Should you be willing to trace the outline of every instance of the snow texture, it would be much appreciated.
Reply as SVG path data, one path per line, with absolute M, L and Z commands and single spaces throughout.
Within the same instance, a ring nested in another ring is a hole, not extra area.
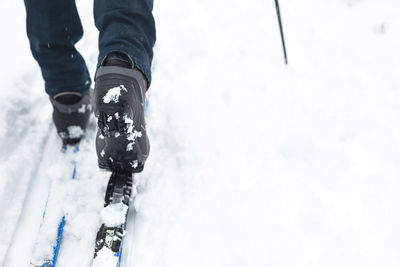
M 78 138 L 82 137 L 84 133 L 83 129 L 79 126 L 70 126 L 67 128 L 68 132 L 68 136 L 71 138 Z
M 400 3 L 396 0 L 279 0 L 290 64 L 284 65 L 274 1 L 256 0 L 172 0 L 156 2 L 154 13 L 157 24 L 157 36 L 152 84 L 147 96 L 149 100 L 147 122 L 152 151 L 143 172 L 135 177 L 139 193 L 132 205 L 125 242 L 122 267 L 201 267 L 242 266 L 323 267 L 398 267 L 400 263 L 400 178 L 400 84 L 399 80 L 400 60 Z M 0 116 L 0 233 L 0 267 L 28 266 L 39 229 L 46 197 L 57 189 L 67 198 L 53 207 L 68 215 L 58 267 L 89 266 L 94 248 L 94 238 L 100 222 L 105 188 L 109 174 L 98 171 L 94 143 L 95 123 L 82 143 L 76 180 L 70 180 L 71 164 L 59 150 L 62 144 L 51 125 L 51 106 L 44 92 L 40 72 L 30 54 L 25 27 L 25 15 L 22 1 L 3 1 L 0 5 L 0 31 L 8 41 L 0 42 L 2 54 L 2 88 L 0 96 L 3 101 Z M 97 31 L 93 28 L 92 1 L 77 1 L 86 36 L 77 44 L 94 76 L 97 61 Z
M 132 130 L 134 131 L 132 132 L 127 135 L 127 139 L 129 142 L 126 148 L 126 151 L 130 151 L 133 150 L 133 147 L 135 143 L 136 138 L 138 138 L 142 137 L 142 135 L 141 131 Z
M 118 259 L 112 251 L 104 249 L 99 251 L 98 255 L 94 261 L 92 267 L 102 267 L 117 266 Z
M 131 163 L 132 168 L 136 169 L 138 166 L 138 160 L 135 160 L 132 162 Z
M 121 96 L 121 92 L 122 90 L 126 92 L 127 92 L 127 90 L 124 85 L 120 85 L 120 86 L 109 89 L 105 96 L 103 97 L 103 101 L 104 103 L 108 103 L 112 102 L 117 103 L 119 102 L 119 97 Z
M 78 109 L 78 113 L 80 113 L 84 114 L 86 111 L 87 105 L 86 104 L 82 104 L 82 106 Z M 89 106 L 88 109 L 89 111 Z
M 122 225 L 125 221 L 125 217 L 127 213 L 128 209 L 128 208 L 125 204 L 121 203 L 117 203 L 115 204 L 111 204 L 101 210 L 101 220 L 105 225 L 109 227 L 113 227 Z

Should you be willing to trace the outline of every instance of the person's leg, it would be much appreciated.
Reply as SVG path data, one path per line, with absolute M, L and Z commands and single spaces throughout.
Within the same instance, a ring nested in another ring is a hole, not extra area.
M 115 51 L 122 52 L 130 56 L 134 63 L 135 67 L 141 71 L 145 76 L 148 83 L 151 83 L 151 63 L 153 56 L 153 47 L 156 39 L 155 22 L 152 14 L 153 0 L 94 0 L 94 11 L 95 23 L 100 33 L 99 38 L 99 62 L 98 66 L 100 66 L 106 56 Z
M 89 89 L 91 84 L 89 73 L 84 60 L 75 47 L 75 43 L 81 39 L 83 31 L 74 0 L 24 0 L 27 14 L 27 33 L 30 43 L 31 50 L 34 57 L 39 64 L 45 83 L 46 92 L 51 96 L 67 91 L 71 91 L 83 93 Z
M 45 89 L 50 98 L 51 103 L 53 107 L 53 120 L 59 135 L 65 144 L 71 144 L 79 142 L 84 134 L 91 111 L 91 90 L 89 90 L 91 83 L 89 74 L 84 60 L 74 46 L 77 41 L 81 39 L 83 31 L 74 0 L 24 0 L 27 14 L 27 33 L 30 43 L 31 50 L 34 57 L 40 66 L 45 83 Z

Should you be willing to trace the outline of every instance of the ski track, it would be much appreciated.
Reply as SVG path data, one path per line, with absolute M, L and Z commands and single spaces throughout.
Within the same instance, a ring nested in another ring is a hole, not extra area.
M 20 257 L 20 255 L 30 255 L 35 239 L 36 234 L 38 231 L 45 205 L 48 189 L 49 180 L 47 175 L 45 175 L 54 159 L 57 159 L 57 154 L 61 153 L 57 149 L 62 144 L 56 138 L 54 129 L 49 132 L 50 137 L 45 146 L 43 144 L 43 150 L 40 162 L 36 165 L 36 171 L 34 176 L 31 180 L 27 192 L 22 211 L 14 232 L 12 241 L 8 250 L 3 266 L 28 266 L 30 262 L 28 257 Z
M 168 2 L 154 2 L 158 39 L 155 51 L 153 83 L 148 94 L 150 101 L 147 118 L 151 148 L 151 154 L 144 172 L 135 176 L 139 191 L 129 216 L 123 252 L 123 267 L 238 266 L 297 266 L 318 267 L 343 266 L 399 266 L 400 212 L 396 205 L 400 202 L 399 164 L 400 160 L 400 96 L 398 75 L 400 67 L 400 19 L 398 15 L 399 3 L 394 0 L 310 0 L 304 1 L 284 0 L 280 2 L 290 66 L 284 66 L 274 2 L 261 0 L 242 1 L 236 0 L 199 1 L 191 0 L 173 0 Z M 0 172 L 5 178 L 0 180 L 1 211 L 0 232 L 5 239 L 0 248 L 0 264 L 13 230 L 7 229 L 20 218 L 15 239 L 7 254 L 7 266 L 22 266 L 29 260 L 31 243 L 24 240 L 34 240 L 40 221 L 39 210 L 43 200 L 33 196 L 45 192 L 41 185 L 52 181 L 42 171 L 51 159 L 45 154 L 37 175 L 32 175 L 37 158 L 29 160 L 31 153 L 40 153 L 41 124 L 49 124 L 50 104 L 44 105 L 43 92 L 33 92 L 26 85 L 41 89 L 39 73 L 20 67 L 33 65 L 23 34 L 18 34 L 15 48 L 5 42 L 0 47 L 24 50 L 21 54 L 6 53 L 4 62 L 12 61 L 6 73 L 25 71 L 29 76 L 5 79 L 6 88 L 18 88 L 13 92 L 3 90 L 0 94 L 7 101 L 4 112 L 0 114 L 0 146 L 10 153 L 1 155 Z M 58 266 L 88 266 L 93 253 L 94 237 L 99 223 L 98 216 L 108 175 L 97 171 L 93 133 L 82 143 L 76 182 L 68 180 L 63 185 L 67 198 L 61 207 L 68 216 Z M 85 31 L 85 38 L 78 44 L 93 74 L 96 61 L 96 32 L 92 26 L 91 1 L 77 1 Z M 24 32 L 22 3 L 2 4 L 0 22 L 14 23 L 16 33 Z M 51 144 L 58 143 L 53 131 L 45 153 L 57 153 Z M 25 197 L 28 201 L 21 213 L 21 206 Z M 24 168 L 19 168 L 21 159 L 26 159 Z M 33 133 L 40 135 L 31 142 Z M 12 182 L 17 179 L 21 185 Z M 30 214 L 35 217 L 31 223 Z
M 42 108 L 43 99 L 32 98 L 25 100 L 10 97 L 11 108 L 6 113 L 6 118 L 5 122 L 10 125 L 5 134 L 0 140 L 5 141 L 0 145 L 7 151 L 7 155 L 2 155 L 0 167 L 0 173 L 9 174 L 0 181 L 0 208 L 3 212 L 0 221 L 0 233 L 3 239 L 0 249 L 0 263 L 2 263 L 6 254 L 12 238 L 14 234 L 18 229 L 17 223 L 23 208 L 23 204 L 32 182 L 36 177 L 39 165 L 41 161 L 45 143 L 49 133 L 50 126 L 49 122 L 44 121 L 45 116 L 31 116 L 34 114 L 42 114 L 39 111 L 49 114 L 48 110 Z M 22 85 L 15 85 L 22 93 L 26 92 Z M 17 121 L 14 116 L 19 116 Z M 31 140 L 35 140 L 34 144 Z
M 88 266 L 94 251 L 94 243 L 96 231 L 99 226 L 99 213 L 102 207 L 106 184 L 110 173 L 100 172 L 96 167 L 96 160 L 94 150 L 94 131 L 90 130 L 81 144 L 79 153 L 74 155 L 71 148 L 65 156 L 60 150 L 62 144 L 53 130 L 42 161 L 37 177 L 33 183 L 27 195 L 27 202 L 22 213 L 18 226 L 20 229 L 14 237 L 14 241 L 11 245 L 4 266 L 27 266 L 31 258 L 33 246 L 37 240 L 43 212 L 48 194 L 51 200 L 47 206 L 46 217 L 46 223 L 41 226 L 41 237 L 46 245 L 46 239 L 53 240 L 56 235 L 56 230 L 63 213 L 66 217 L 66 222 L 60 254 L 56 266 Z M 75 181 L 71 180 L 73 169 L 72 160 L 78 161 Z M 45 252 L 46 247 L 44 246 L 36 252 L 40 255 Z

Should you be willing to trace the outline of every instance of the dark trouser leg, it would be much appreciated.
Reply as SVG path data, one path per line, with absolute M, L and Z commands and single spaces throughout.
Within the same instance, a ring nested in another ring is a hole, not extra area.
M 81 39 L 83 31 L 74 0 L 24 0 L 27 14 L 27 32 L 33 56 L 40 65 L 43 77 L 45 81 L 45 88 L 47 93 L 52 96 L 61 92 L 70 91 L 85 92 L 90 86 L 90 77 L 84 60 L 74 46 L 77 41 Z
M 135 65 L 145 76 L 149 84 L 151 80 L 151 62 L 153 57 L 153 53 L 152 49 L 156 39 L 155 24 L 152 12 L 153 4 L 153 0 L 94 0 L 94 11 L 95 23 L 100 33 L 99 38 L 99 66 L 102 61 L 110 52 L 117 51 L 123 52 L 129 55 L 133 60 Z

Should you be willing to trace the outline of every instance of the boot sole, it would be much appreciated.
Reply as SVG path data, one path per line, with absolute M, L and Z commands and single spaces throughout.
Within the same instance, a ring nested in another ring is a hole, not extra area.
M 142 172 L 144 165 L 138 162 L 136 158 L 136 154 L 126 149 L 129 142 L 126 135 L 130 134 L 129 129 L 130 126 L 127 122 L 127 118 L 132 118 L 133 116 L 132 111 L 120 106 L 112 105 L 99 105 L 98 120 L 98 127 L 102 136 L 104 137 L 105 147 L 112 147 L 116 154 L 107 158 L 99 159 L 98 164 L 99 168 L 119 173 L 129 173 Z

